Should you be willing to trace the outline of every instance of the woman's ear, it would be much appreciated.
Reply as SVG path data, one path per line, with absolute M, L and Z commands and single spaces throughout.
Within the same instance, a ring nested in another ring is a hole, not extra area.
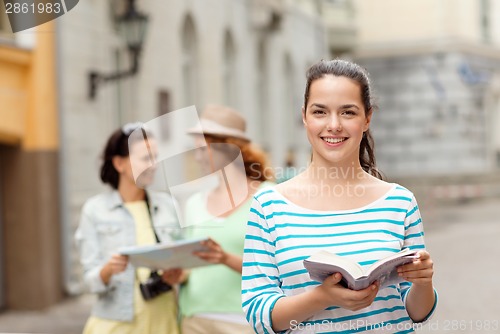
M 366 119 L 364 127 L 364 131 L 362 132 L 366 132 L 369 129 L 371 121 L 371 118 L 373 113 L 373 109 L 371 108 L 370 108 L 367 113 Z
M 112 159 L 112 163 L 114 168 L 115 168 L 118 173 L 120 173 L 123 171 L 124 161 L 123 157 L 118 156 L 114 156 Z
M 306 121 L 305 112 L 305 108 L 303 107 L 302 106 L 301 110 L 303 125 L 306 126 L 307 126 Z

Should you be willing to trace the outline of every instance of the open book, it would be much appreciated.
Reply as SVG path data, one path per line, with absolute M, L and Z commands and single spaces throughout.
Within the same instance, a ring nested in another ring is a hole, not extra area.
M 360 290 L 366 288 L 375 281 L 379 281 L 381 286 L 385 286 L 401 282 L 403 279 L 398 276 L 397 267 L 411 262 L 416 258 L 417 250 L 412 250 L 405 248 L 399 252 L 378 261 L 366 268 L 364 268 L 357 263 L 344 257 L 325 251 L 321 251 L 311 256 L 303 261 L 305 267 L 308 271 L 311 279 L 322 282 L 329 276 L 337 272 L 342 273 L 342 279 L 341 284 L 353 290 Z
M 135 246 L 123 247 L 118 250 L 120 254 L 129 256 L 130 263 L 137 267 L 146 267 L 155 270 L 159 269 L 180 268 L 191 268 L 208 265 L 212 264 L 203 260 L 192 254 L 192 252 L 209 250 L 199 242 L 209 240 L 206 238 L 199 239 L 181 240 L 168 243 L 160 243 L 142 246 Z

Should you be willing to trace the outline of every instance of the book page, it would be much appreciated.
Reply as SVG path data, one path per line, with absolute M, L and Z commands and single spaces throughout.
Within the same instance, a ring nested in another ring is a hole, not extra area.
M 337 272 L 341 273 L 343 277 L 342 280 L 344 286 L 351 287 L 355 280 L 365 275 L 362 268 L 359 264 L 344 257 L 324 251 L 321 251 L 313 255 L 303 261 L 304 266 L 308 271 L 311 279 L 322 282 L 329 276 Z
M 364 271 L 362 267 L 356 262 L 351 260 L 346 257 L 341 256 L 325 251 L 321 251 L 309 257 L 307 260 L 309 262 L 321 264 L 332 265 L 336 267 L 342 268 L 349 272 L 351 276 L 355 278 L 360 277 L 364 275 Z
M 412 262 L 416 257 L 417 250 L 412 251 L 408 250 L 409 251 L 403 251 L 377 262 L 371 266 L 368 274 L 369 276 L 369 281 L 374 282 L 372 281 L 378 280 L 381 286 L 385 286 L 399 283 L 405 280 L 400 277 L 397 272 L 397 268 L 402 265 Z
M 363 268 L 359 264 L 344 257 L 333 254 L 326 251 L 321 251 L 304 260 L 304 266 L 308 271 L 311 279 L 322 282 L 329 276 L 337 272 L 341 273 L 343 278 L 340 284 L 354 290 L 360 290 L 366 288 L 374 282 L 378 280 L 381 286 L 395 284 L 404 280 L 397 275 L 397 267 L 413 261 L 418 250 L 405 249 L 401 251 L 378 261 L 373 264 L 364 272 Z
M 384 258 L 378 261 L 373 264 L 366 270 L 366 274 L 369 275 L 380 267 L 392 267 L 401 265 L 400 263 L 407 263 L 412 261 L 415 257 L 418 251 L 416 250 L 411 250 L 408 248 L 406 248 L 394 254 Z
M 118 251 L 120 254 L 129 256 L 130 263 L 137 267 L 145 267 L 153 270 L 175 268 L 182 268 L 186 269 L 209 265 L 212 263 L 202 260 L 191 253 L 197 251 L 209 250 L 199 243 L 207 239 L 201 239 L 183 240 L 170 243 L 164 243 L 142 246 L 133 246 L 120 248 Z

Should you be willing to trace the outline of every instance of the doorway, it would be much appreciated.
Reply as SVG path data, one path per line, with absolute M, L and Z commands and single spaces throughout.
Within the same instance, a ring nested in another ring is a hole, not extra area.
M 5 276 L 4 255 L 4 248 L 3 250 L 5 244 L 4 239 L 4 227 L 3 196 L 3 179 L 4 157 L 4 151 L 2 146 L 0 144 L 0 309 L 5 308 Z

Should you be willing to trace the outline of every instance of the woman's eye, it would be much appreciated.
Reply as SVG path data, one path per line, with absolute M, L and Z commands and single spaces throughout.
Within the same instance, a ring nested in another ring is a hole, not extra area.
M 350 116 L 352 116 L 356 115 L 356 112 L 352 110 L 345 110 L 347 111 L 343 111 L 343 114 Z
M 325 114 L 325 111 L 321 110 L 313 110 L 312 113 L 315 114 L 322 115 L 320 114 Z

